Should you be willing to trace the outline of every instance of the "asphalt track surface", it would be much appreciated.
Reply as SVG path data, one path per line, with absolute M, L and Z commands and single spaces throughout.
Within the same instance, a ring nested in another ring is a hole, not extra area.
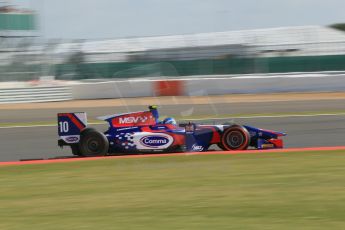
M 321 116 L 261 118 L 233 119 L 235 123 L 241 124 L 245 124 L 267 129 L 287 132 L 288 136 L 284 138 L 286 148 L 333 146 L 338 146 L 345 145 L 345 115 L 337 115 L 335 116 Z M 329 111 L 345 111 L 345 100 L 339 99 L 335 100 L 303 101 L 267 102 L 260 102 L 204 104 L 198 105 L 172 105 L 160 106 L 160 115 L 176 115 L 180 117 L 194 115 L 250 114 L 275 113 L 284 113 L 319 112 L 326 113 Z M 53 126 L 51 127 L 0 128 L 0 161 L 14 161 L 23 159 L 50 158 L 62 156 L 72 156 L 71 152 L 69 148 L 60 149 L 57 145 L 57 128 Z M 23 110 L 17 109 L 11 110 L 0 110 L 0 123 L 16 123 L 39 122 L 55 122 L 57 112 L 75 112 L 75 110 L 67 109 L 27 109 Z M 88 118 L 94 118 L 105 115 L 110 114 L 142 110 L 147 110 L 146 106 L 113 107 L 110 106 L 106 107 L 75 109 L 78 111 L 84 111 L 88 113 Z M 101 131 L 106 129 L 106 125 L 94 125 L 97 129 Z M 222 124 L 228 120 L 220 120 L 214 122 Z
M 306 147 L 333 146 L 340 146 L 345 144 L 345 115 L 337 115 L 335 116 L 323 116 L 301 117 L 258 118 L 242 119 L 235 119 L 235 123 L 251 125 L 267 129 L 287 132 L 288 136 L 284 138 L 285 146 L 289 148 Z M 12 128 L 0 129 L 0 140 L 1 146 L 0 161 L 15 161 L 23 159 L 52 158 L 62 156 L 72 156 L 69 148 L 60 149 L 57 145 L 57 127 L 27 127 L 25 128 Z M 98 130 L 102 130 L 106 129 L 106 125 L 94 125 Z
M 336 100 L 293 101 L 265 102 L 227 103 L 204 104 L 196 105 L 162 105 L 159 109 L 161 115 L 181 116 L 198 115 L 211 115 L 234 114 L 246 114 L 279 113 L 296 113 L 308 111 L 310 112 L 345 111 L 345 100 Z M 112 107 L 110 105 L 106 107 L 67 109 L 27 109 L 23 110 L 19 109 L 5 110 L 0 110 L 0 123 L 11 123 L 34 122 L 50 122 L 56 120 L 56 114 L 59 112 L 87 112 L 89 119 L 110 114 L 138 111 L 147 109 L 147 106 L 142 106 Z

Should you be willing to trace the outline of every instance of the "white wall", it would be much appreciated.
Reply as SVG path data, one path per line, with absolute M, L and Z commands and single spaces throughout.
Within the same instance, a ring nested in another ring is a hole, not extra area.
M 339 91 L 345 91 L 345 74 L 329 74 L 317 73 L 315 74 L 300 74 L 260 76 L 256 76 L 252 75 L 248 76 L 232 77 L 206 77 L 206 76 L 181 79 L 184 85 L 185 90 L 183 95 L 189 96 L 208 95 L 217 95 L 237 93 L 249 94 L 262 93 L 295 92 L 307 92 L 328 91 L 332 92 Z M 113 81 L 97 83 L 83 83 L 78 85 L 74 85 L 72 89 L 74 99 L 101 99 L 110 98 L 133 97 L 147 97 L 156 95 L 154 88 L 154 82 L 160 80 L 146 80 L 132 81 Z

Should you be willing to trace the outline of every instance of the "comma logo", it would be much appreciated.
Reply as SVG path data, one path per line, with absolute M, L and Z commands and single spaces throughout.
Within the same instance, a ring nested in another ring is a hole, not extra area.
M 70 142 L 70 143 L 79 141 L 79 138 L 75 136 L 69 136 L 71 137 L 67 137 L 66 140 L 66 141 Z
M 140 139 L 140 143 L 145 146 L 148 147 L 157 148 L 161 146 L 163 146 L 169 143 L 169 139 L 167 137 L 159 136 L 149 135 L 151 136 L 145 136 Z

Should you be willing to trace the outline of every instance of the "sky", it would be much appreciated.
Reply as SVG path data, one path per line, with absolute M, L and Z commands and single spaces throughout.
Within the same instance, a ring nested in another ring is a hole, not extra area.
M 45 38 L 82 39 L 101 39 L 148 36 L 185 34 L 265 28 L 292 26 L 315 25 L 327 25 L 341 22 L 345 22 L 345 0 L 339 0 L 222 0 L 11 0 L 12 4 L 36 10 L 38 15 L 40 35 Z

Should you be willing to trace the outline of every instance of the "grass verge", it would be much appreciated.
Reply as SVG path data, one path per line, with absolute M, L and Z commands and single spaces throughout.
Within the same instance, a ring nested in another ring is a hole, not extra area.
M 344 229 L 345 197 L 344 189 L 345 185 L 345 151 L 322 152 L 274 153 L 235 155 L 200 155 L 121 159 L 109 159 L 93 161 L 39 165 L 6 166 L 0 167 L 0 220 L 0 229 L 34 229 L 38 230 L 65 229 L 216 229 Z

